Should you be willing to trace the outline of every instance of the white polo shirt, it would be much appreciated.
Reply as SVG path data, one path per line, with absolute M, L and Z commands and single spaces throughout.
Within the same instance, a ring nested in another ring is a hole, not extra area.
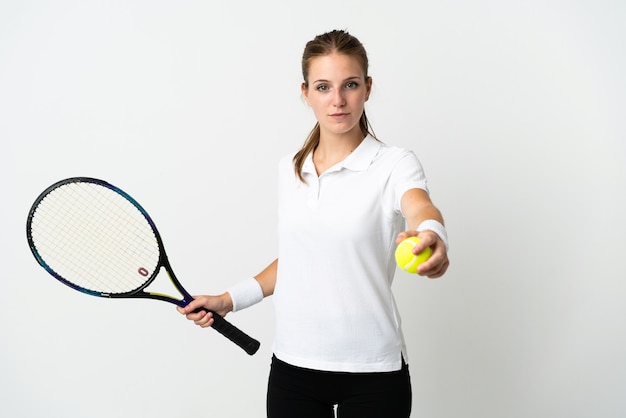
M 351 155 L 318 177 L 310 154 L 304 164 L 302 172 L 308 184 L 302 183 L 295 175 L 292 162 L 293 154 L 283 158 L 279 165 L 279 218 L 278 222 L 279 252 L 278 273 L 274 296 L 277 323 L 274 353 L 280 359 L 292 365 L 318 370 L 356 372 L 379 372 L 400 370 L 402 356 L 407 359 L 400 318 L 391 289 L 395 266 L 394 256 L 396 235 L 406 227 L 400 208 L 401 196 L 411 188 L 427 189 L 425 176 L 421 164 L 412 152 L 401 148 L 387 146 L 368 136 Z

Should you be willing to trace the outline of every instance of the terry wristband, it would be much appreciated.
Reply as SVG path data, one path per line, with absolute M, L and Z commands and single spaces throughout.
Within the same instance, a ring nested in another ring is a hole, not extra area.
M 437 234 L 440 239 L 442 240 L 445 245 L 446 251 L 448 251 L 449 247 L 446 229 L 441 223 L 432 219 L 421 222 L 416 230 L 419 232 L 426 230 L 429 230 Z
M 227 290 L 231 297 L 233 304 L 233 312 L 239 311 L 262 301 L 263 297 L 263 292 L 261 287 L 255 278 L 248 278 L 236 284 Z

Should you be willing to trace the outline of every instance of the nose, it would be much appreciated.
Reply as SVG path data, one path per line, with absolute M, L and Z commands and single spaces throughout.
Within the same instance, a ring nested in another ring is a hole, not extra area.
M 333 96 L 333 105 L 338 108 L 343 107 L 345 104 L 345 100 L 344 95 L 342 89 L 336 89 Z

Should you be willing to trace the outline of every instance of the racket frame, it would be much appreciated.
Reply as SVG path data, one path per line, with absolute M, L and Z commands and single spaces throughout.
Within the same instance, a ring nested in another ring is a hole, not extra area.
M 28 213 L 26 229 L 28 243 L 31 251 L 38 263 L 51 275 L 64 284 L 82 293 L 98 297 L 127 299 L 132 298 L 153 299 L 172 303 L 183 308 L 194 299 L 185 289 L 175 275 L 167 256 L 161 236 L 153 220 L 144 208 L 131 196 L 118 187 L 103 180 L 90 177 L 73 177 L 58 181 L 47 188 L 37 197 Z M 134 205 L 149 224 L 155 237 L 159 251 L 159 257 L 156 268 L 146 279 L 142 285 L 130 291 L 117 293 L 103 292 L 82 287 L 66 279 L 56 272 L 43 258 L 37 250 L 32 233 L 32 223 L 40 203 L 52 192 L 58 188 L 73 183 L 91 183 L 107 188 L 120 195 Z M 193 312 L 209 311 L 213 315 L 214 322 L 212 327 L 236 344 L 252 356 L 258 350 L 260 343 L 233 325 L 216 312 L 200 308 Z M 177 299 L 166 294 L 146 291 L 146 288 L 150 286 L 161 272 L 164 268 L 171 283 L 181 295 L 183 299 Z

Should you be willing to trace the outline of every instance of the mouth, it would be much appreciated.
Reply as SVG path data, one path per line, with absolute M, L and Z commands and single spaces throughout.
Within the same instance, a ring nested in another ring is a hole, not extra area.
M 350 114 L 348 113 L 334 113 L 329 115 L 332 118 L 337 119 L 341 119 L 346 117 Z

